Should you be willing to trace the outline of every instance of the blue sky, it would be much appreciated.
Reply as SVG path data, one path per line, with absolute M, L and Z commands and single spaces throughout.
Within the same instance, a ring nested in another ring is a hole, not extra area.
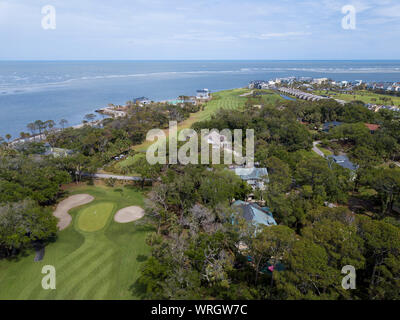
M 0 60 L 19 59 L 214 59 L 400 59 L 400 0 L 282 0 L 278 1 L 260 0 L 162 0 L 43 0 L 0 0 Z M 41 10 L 44 5 L 53 5 L 56 10 L 57 26 L 56 30 L 43 30 L 41 26 L 42 15 Z M 344 5 L 353 5 L 357 11 L 357 24 L 355 30 L 344 30 L 340 24 L 344 15 L 341 10 Z

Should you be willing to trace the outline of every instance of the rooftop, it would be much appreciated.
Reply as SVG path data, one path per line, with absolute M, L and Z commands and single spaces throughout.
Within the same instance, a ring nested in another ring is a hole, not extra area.
M 239 200 L 234 202 L 232 206 L 238 208 L 241 212 L 242 217 L 247 221 L 252 223 L 256 225 L 259 224 L 267 226 L 277 225 L 277 224 L 271 212 L 268 207 L 261 207 L 254 203 L 250 203 Z
M 358 169 L 358 166 L 352 163 L 347 156 L 343 155 L 337 156 L 332 155 L 327 157 L 329 158 L 327 159 L 331 159 L 337 164 L 344 168 L 354 171 Z
M 327 122 L 323 124 L 323 129 L 324 131 L 328 131 L 332 128 L 339 126 L 343 124 L 342 122 L 334 121 L 330 122 Z
M 268 177 L 268 172 L 267 168 L 257 168 L 254 167 L 250 168 L 235 168 L 235 174 L 239 176 L 243 180 L 261 180 Z
M 380 129 L 380 125 L 375 124 L 371 124 L 365 123 L 365 126 L 371 131 L 376 131 Z

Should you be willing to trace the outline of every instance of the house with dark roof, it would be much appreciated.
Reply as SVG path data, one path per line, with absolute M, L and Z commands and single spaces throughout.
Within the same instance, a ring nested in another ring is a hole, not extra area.
M 335 156 L 336 155 L 331 155 L 327 157 L 330 164 L 333 162 L 344 168 L 354 171 L 358 169 L 358 166 L 351 162 L 347 156 L 343 155 Z
M 196 98 L 200 100 L 206 100 L 210 99 L 210 91 L 207 89 L 200 89 L 202 90 L 197 90 L 197 93 Z
M 43 155 L 48 156 L 53 156 L 54 158 L 65 157 L 69 156 L 74 154 L 74 151 L 72 150 L 60 148 L 54 148 L 48 143 L 46 143 L 44 144 L 45 150 L 43 154 Z
M 143 97 L 138 97 L 140 98 L 135 98 L 133 101 L 133 103 L 141 105 L 146 105 L 151 103 L 151 100 L 149 98 Z
M 235 214 L 245 219 L 249 223 L 250 223 L 256 227 L 265 226 L 269 227 L 270 226 L 277 225 L 272 213 L 268 207 L 261 207 L 254 203 L 245 202 L 240 200 L 236 200 L 232 205 L 235 210 Z M 233 216 L 233 222 L 238 221 Z
M 343 124 L 342 122 L 334 121 L 330 122 L 327 122 L 323 124 L 323 131 L 325 132 L 329 132 L 330 130 Z
M 235 174 L 241 178 L 242 180 L 247 182 L 253 189 L 254 190 L 258 189 L 259 190 L 265 190 L 266 188 L 265 183 L 266 185 L 269 181 L 267 168 L 257 168 L 253 167 L 249 168 L 243 168 L 239 167 L 234 169 Z

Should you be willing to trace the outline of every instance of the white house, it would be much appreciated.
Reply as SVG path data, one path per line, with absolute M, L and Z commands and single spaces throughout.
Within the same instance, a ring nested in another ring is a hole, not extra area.
M 204 137 L 205 140 L 210 146 L 211 144 L 213 149 L 222 149 L 227 150 L 232 152 L 232 142 L 225 136 L 221 134 L 217 131 L 216 130 L 212 130 L 209 134 Z
M 269 181 L 267 168 L 258 168 L 253 167 L 249 168 L 235 168 L 234 170 L 236 175 L 240 177 L 240 178 L 248 183 L 253 189 L 254 190 L 262 190 L 262 191 L 266 190 L 266 185 Z
M 197 94 L 196 98 L 199 99 L 203 100 L 211 98 L 210 97 L 210 91 L 207 89 L 200 89 L 202 90 L 197 90 Z

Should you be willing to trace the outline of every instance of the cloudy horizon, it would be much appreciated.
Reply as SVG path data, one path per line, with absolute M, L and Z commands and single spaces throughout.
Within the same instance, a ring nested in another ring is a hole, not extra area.
M 400 33 L 400 4 L 393 0 L 356 0 L 321 1 L 311 0 L 294 1 L 284 0 L 278 3 L 264 0 L 230 1 L 226 0 L 189 2 L 182 0 L 161 1 L 157 0 L 140 0 L 130 1 L 116 0 L 112 2 L 88 0 L 83 3 L 79 1 L 41 0 L 0 0 L 0 39 L 3 44 L 0 54 L 0 60 L 278 60 L 311 60 L 398 59 L 400 55 L 400 45 L 397 40 Z M 49 5 L 56 9 L 56 30 L 44 30 L 42 26 L 42 8 Z M 344 29 L 341 22 L 346 15 L 342 11 L 343 6 L 353 6 L 356 11 L 356 29 Z

